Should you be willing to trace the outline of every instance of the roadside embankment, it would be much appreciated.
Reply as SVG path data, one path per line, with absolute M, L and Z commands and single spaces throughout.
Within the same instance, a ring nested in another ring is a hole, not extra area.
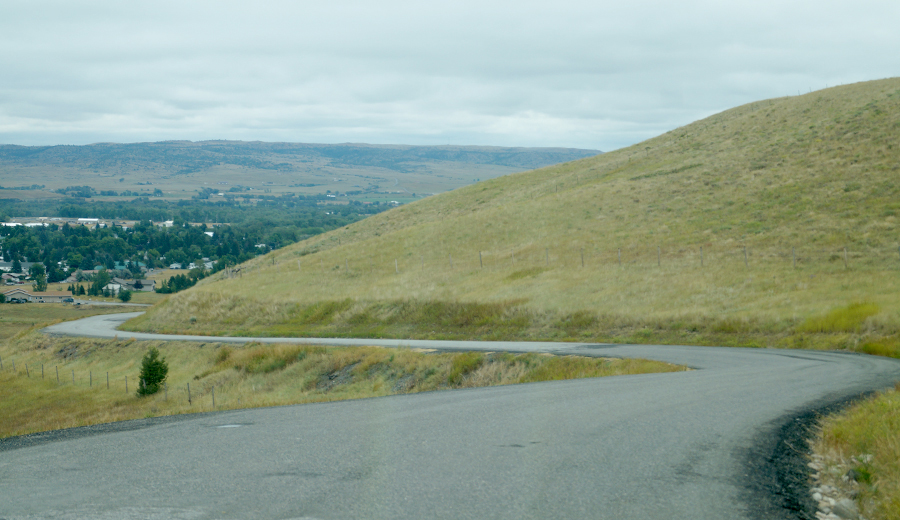
M 894 390 L 886 391 L 854 405 L 840 413 L 823 418 L 818 433 L 812 442 L 813 456 L 809 466 L 815 471 L 811 493 L 819 505 L 819 518 L 865 518 L 869 520 L 895 520 L 900 518 L 900 435 L 900 382 Z
M 331 347 L 251 343 L 238 345 L 217 343 L 117 340 L 50 337 L 35 331 L 15 336 L 0 346 L 3 368 L 0 374 L 0 437 L 139 418 L 206 411 L 352 399 L 436 390 L 555 380 L 685 370 L 681 367 L 656 361 L 528 354 L 459 352 L 452 353 L 370 347 Z M 167 361 L 170 373 L 164 390 L 149 397 L 136 397 L 141 359 L 150 347 L 157 347 Z

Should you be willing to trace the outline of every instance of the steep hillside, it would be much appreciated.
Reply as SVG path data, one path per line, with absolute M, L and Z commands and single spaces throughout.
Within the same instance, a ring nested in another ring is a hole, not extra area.
M 214 333 L 325 334 L 512 337 L 580 337 L 593 339 L 768 344 L 810 341 L 792 333 L 802 330 L 828 332 L 828 345 L 863 344 L 868 334 L 888 338 L 900 328 L 898 285 L 900 256 L 896 214 L 900 209 L 900 78 L 830 88 L 802 96 L 759 101 L 723 112 L 625 149 L 568 163 L 493 179 L 408 205 L 278 251 L 175 296 L 130 325 L 136 329 Z M 850 320 L 816 328 L 815 322 L 845 313 Z

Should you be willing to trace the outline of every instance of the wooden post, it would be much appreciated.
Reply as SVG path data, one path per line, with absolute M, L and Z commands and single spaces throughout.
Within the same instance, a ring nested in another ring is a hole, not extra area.
M 745 245 L 743 249 L 744 256 L 745 268 L 748 268 L 748 258 L 747 249 Z
M 545 251 L 546 263 L 549 267 L 549 248 L 545 248 Z
M 701 245 L 700 248 L 700 253 L 701 267 L 705 266 L 704 265 L 703 247 Z
M 421 255 L 421 267 L 424 271 L 424 255 Z
M 621 248 L 617 249 L 618 261 L 619 266 L 621 266 L 622 262 L 621 261 Z
M 395 274 L 399 274 L 398 261 L 399 260 L 395 259 Z
M 215 408 L 215 395 L 214 391 L 215 387 L 213 386 L 211 390 L 212 402 L 212 407 Z
M 89 371 L 89 387 L 93 388 L 92 387 L 92 371 Z
M 75 379 L 74 368 L 72 371 L 72 381 L 74 385 L 75 383 Z
M 582 246 L 581 251 L 581 265 L 583 269 L 584 267 L 584 249 Z
M 848 248 L 844 247 L 844 257 L 845 269 L 849 268 L 848 267 L 848 256 L 847 249 Z
M 483 252 L 479 251 L 479 258 L 480 268 L 483 268 L 483 264 L 482 253 Z
M 125 381 L 125 385 L 126 395 L 128 392 L 128 385 L 127 376 L 124 377 Z
M 27 362 L 26 365 L 26 375 L 29 379 L 30 378 L 30 374 Z
M 107 389 L 109 389 L 109 375 L 108 370 L 106 374 L 107 385 Z
M 41 367 L 41 376 L 43 380 L 44 378 L 44 365 L 42 362 Z
M 298 271 L 302 271 L 301 265 L 301 261 L 299 259 L 297 260 L 298 266 Z
M 56 376 L 58 384 L 59 384 L 60 380 L 59 379 L 59 375 L 58 366 L 56 366 Z
M 191 384 L 187 383 L 187 386 L 188 400 L 190 406 L 192 404 L 190 388 L 190 385 Z

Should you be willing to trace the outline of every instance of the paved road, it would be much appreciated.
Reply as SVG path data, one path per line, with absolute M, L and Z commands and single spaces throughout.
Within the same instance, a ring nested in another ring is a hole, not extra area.
M 601 356 L 642 357 L 687 364 L 697 371 L 568 381 L 416 394 L 355 401 L 204 414 L 188 418 L 148 420 L 0 441 L 0 518 L 205 518 L 318 519 L 393 518 L 505 518 L 714 519 L 801 518 L 805 515 L 792 510 L 804 496 L 788 489 L 803 467 L 800 419 L 811 417 L 808 412 L 863 392 L 885 387 L 900 379 L 900 363 L 893 360 L 843 353 L 698 347 L 597 345 L 563 343 L 405 342 L 364 340 L 368 344 L 492 350 L 543 351 Z M 52 327 L 48 332 L 116 336 L 111 327 L 126 317 L 106 315 Z M 118 337 L 154 338 L 158 336 L 119 332 Z M 316 343 L 354 344 L 358 341 L 326 339 Z

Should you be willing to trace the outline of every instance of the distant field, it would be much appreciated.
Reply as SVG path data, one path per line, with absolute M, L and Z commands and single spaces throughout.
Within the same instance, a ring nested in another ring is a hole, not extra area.
M 17 335 L 33 329 L 41 328 L 56 322 L 82 318 L 94 315 L 121 312 L 128 312 L 132 310 L 124 307 L 106 306 L 78 306 L 52 303 L 44 304 L 31 303 L 25 304 L 9 304 L 0 304 L 0 344 Z
M 63 195 L 56 193 L 49 192 L 45 190 L 20 190 L 0 189 L 0 199 L 17 199 L 22 200 L 45 199 L 60 199 L 65 197 Z

